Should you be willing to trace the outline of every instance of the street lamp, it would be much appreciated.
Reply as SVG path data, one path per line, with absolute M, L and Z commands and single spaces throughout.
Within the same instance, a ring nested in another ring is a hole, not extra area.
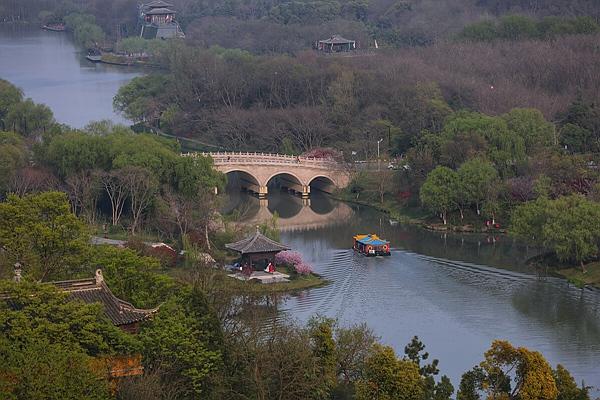
M 378 172 L 380 169 L 380 144 L 383 140 L 383 138 L 382 138 L 377 141 L 377 152 L 378 168 Z

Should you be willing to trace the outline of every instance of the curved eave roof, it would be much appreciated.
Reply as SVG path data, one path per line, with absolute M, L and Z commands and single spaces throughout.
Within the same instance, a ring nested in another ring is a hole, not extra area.
M 264 253 L 269 253 L 290 250 L 290 248 L 284 245 L 266 237 L 257 231 L 253 236 L 234 243 L 226 244 L 225 247 L 243 254 Z
M 158 308 L 152 309 L 139 309 L 127 302 L 116 297 L 104 282 L 99 283 L 98 284 L 94 278 L 78 280 L 57 282 L 52 282 L 56 287 L 68 294 L 69 298 L 87 303 L 100 303 L 103 307 L 105 313 L 114 325 L 118 326 L 125 325 L 145 320 L 158 311 Z
M 167 8 L 154 8 L 149 10 L 144 13 L 146 15 L 167 15 L 176 14 L 176 12 Z

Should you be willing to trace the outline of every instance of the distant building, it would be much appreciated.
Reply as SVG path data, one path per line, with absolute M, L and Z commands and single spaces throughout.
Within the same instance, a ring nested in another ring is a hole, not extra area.
M 328 53 L 347 52 L 352 51 L 356 49 L 356 41 L 343 38 L 339 35 L 333 35 L 331 38 L 323 40 L 317 41 L 317 50 Z
M 175 16 L 176 12 L 172 9 L 173 5 L 160 0 L 155 0 L 140 6 L 139 20 L 140 30 L 140 37 L 147 39 L 154 39 L 158 38 L 163 39 L 176 38 L 180 38 L 185 36 L 179 25 L 175 20 Z

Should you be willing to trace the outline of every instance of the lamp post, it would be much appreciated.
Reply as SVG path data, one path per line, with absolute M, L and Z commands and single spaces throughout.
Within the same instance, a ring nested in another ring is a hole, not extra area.
M 378 167 L 378 171 L 380 171 L 380 144 L 383 140 L 383 138 L 382 138 L 377 141 L 377 155 Z

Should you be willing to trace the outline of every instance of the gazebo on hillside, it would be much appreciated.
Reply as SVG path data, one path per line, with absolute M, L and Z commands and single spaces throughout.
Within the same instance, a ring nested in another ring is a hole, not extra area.
M 258 227 L 254 235 L 236 242 L 224 245 L 226 248 L 234 251 L 240 253 L 242 260 L 242 264 L 247 263 L 251 265 L 257 265 L 264 268 L 269 262 L 273 263 L 276 254 L 282 251 L 290 250 L 290 248 L 267 237 L 260 233 Z
M 348 52 L 356 49 L 356 41 L 352 40 L 346 39 L 339 35 L 333 35 L 331 38 L 323 40 L 317 41 L 317 50 L 329 53 L 344 52 Z

